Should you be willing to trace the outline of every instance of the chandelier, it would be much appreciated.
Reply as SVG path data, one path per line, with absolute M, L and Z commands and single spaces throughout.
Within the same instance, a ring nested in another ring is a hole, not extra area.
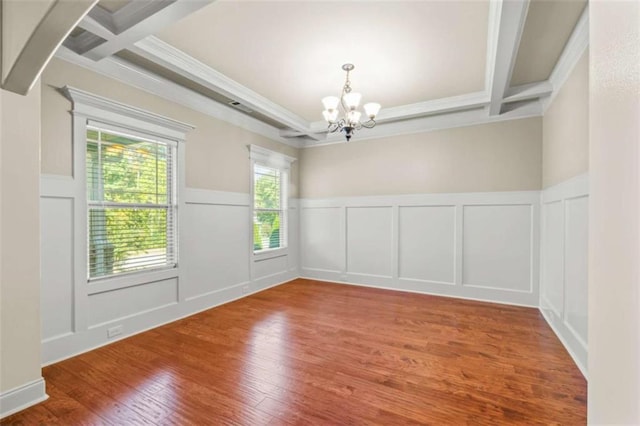
M 346 80 L 340 98 L 333 96 L 329 96 L 322 99 L 324 108 L 323 115 L 328 124 L 328 131 L 332 133 L 339 131 L 344 131 L 346 139 L 348 142 L 355 131 L 363 128 L 372 128 L 376 125 L 375 118 L 382 106 L 378 103 L 368 103 L 363 106 L 365 113 L 368 120 L 364 122 L 360 121 L 362 113 L 357 110 L 361 99 L 361 94 L 352 91 L 349 74 L 354 68 L 354 64 L 345 64 L 341 67 L 346 73 Z M 344 115 L 343 117 L 339 117 L 339 106 L 341 107 Z

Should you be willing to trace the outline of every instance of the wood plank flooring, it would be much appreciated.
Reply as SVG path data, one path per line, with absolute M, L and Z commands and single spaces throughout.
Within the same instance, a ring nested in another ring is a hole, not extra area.
M 151 425 L 205 425 L 372 424 L 395 425 L 422 424 L 584 424 L 586 420 L 586 382 L 554 334 L 536 309 L 517 307 L 327 283 L 300 279 L 112 344 L 43 369 L 50 400 L 1 421 L 8 425 Z

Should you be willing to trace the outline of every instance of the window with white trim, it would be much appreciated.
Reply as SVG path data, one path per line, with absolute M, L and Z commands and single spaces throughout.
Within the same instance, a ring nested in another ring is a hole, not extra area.
M 168 140 L 160 140 L 140 134 L 119 132 L 97 123 L 86 126 L 86 158 L 88 278 L 93 279 L 146 270 L 175 267 L 177 262 L 177 246 L 176 162 L 177 142 Z
M 254 254 L 264 253 L 286 248 L 288 244 L 287 226 L 288 222 L 288 187 L 290 163 L 296 159 L 282 154 L 251 145 L 252 170 L 253 248 Z

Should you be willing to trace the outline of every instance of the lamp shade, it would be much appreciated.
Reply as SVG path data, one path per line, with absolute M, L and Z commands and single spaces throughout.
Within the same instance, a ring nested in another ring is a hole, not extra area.
M 336 120 L 338 115 L 338 111 L 337 109 L 333 109 L 330 111 L 327 110 L 323 111 L 323 115 L 325 119 L 328 123 L 334 123 Z
M 347 120 L 349 124 L 354 125 L 358 123 L 360 119 L 361 113 L 361 112 L 353 110 L 352 110 L 348 112 L 347 116 Z
M 353 110 L 357 108 L 360 103 L 361 98 L 361 94 L 360 93 L 352 92 L 353 93 L 348 93 L 344 95 L 344 101 L 346 105 L 349 110 Z
M 339 98 L 338 98 L 334 96 L 328 96 L 324 98 L 323 97 L 322 102 L 325 109 L 325 110 L 329 111 L 333 110 L 337 110 L 337 109 L 339 102 Z
M 378 103 L 368 103 L 363 106 L 365 113 L 370 119 L 374 119 L 377 115 L 381 107 L 382 106 Z

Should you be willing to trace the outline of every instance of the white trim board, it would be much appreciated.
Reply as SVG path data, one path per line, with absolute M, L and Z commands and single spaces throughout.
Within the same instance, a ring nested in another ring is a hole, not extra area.
M 3 418 L 44 401 L 49 398 L 45 391 L 45 382 L 43 378 L 40 378 L 13 389 L 3 392 L 0 396 L 0 419 Z

